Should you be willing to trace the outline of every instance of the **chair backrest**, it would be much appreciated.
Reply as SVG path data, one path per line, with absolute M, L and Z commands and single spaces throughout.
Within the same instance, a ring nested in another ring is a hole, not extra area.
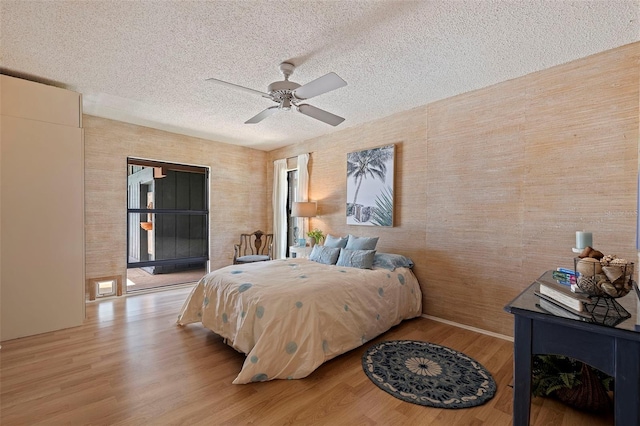
M 254 255 L 267 255 L 271 258 L 271 249 L 273 241 L 273 234 L 266 234 L 259 230 L 249 234 L 241 234 L 240 239 L 240 243 L 238 246 L 239 256 Z

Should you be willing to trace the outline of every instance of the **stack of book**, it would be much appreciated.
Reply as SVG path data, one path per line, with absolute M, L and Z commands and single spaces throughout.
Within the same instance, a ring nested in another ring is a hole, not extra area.
M 557 268 L 557 270 L 552 272 L 552 277 L 561 284 L 570 285 L 574 285 L 576 282 L 576 275 L 575 271 L 569 269 L 563 268 Z
M 591 318 L 591 314 L 586 309 L 585 304 L 591 303 L 590 298 L 579 292 L 572 291 L 570 278 L 566 279 L 557 275 L 557 271 L 549 271 L 536 280 L 539 285 L 539 290 L 535 293 L 540 299 L 539 307 L 555 315 L 576 319 L 585 318 Z

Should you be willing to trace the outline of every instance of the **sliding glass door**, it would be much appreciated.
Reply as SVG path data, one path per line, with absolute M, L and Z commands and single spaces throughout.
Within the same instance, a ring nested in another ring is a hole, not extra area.
M 128 281 L 127 292 L 183 282 L 197 281 L 198 275 L 205 272 L 208 260 L 208 168 L 130 158 L 128 161 L 127 252 Z

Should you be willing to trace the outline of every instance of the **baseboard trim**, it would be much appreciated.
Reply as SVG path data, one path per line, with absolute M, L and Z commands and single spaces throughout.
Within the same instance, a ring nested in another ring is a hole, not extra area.
M 471 331 L 502 339 L 508 341 L 512 342 L 514 341 L 513 337 L 501 334 L 470 326 L 462 324 L 426 314 L 422 314 L 421 317 L 443 323 Z

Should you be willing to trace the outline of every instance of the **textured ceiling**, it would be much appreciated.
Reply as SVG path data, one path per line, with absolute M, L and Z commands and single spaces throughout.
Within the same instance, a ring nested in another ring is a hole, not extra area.
M 638 0 L 564 1 L 451 1 L 301 1 L 17 1 L 1 0 L 0 5 L 0 71 L 64 87 L 83 93 L 85 113 L 228 143 L 269 150 L 339 130 L 596 53 L 640 40 L 640 4 Z M 311 99 L 309 103 L 347 119 L 335 128 L 294 111 L 277 113 L 258 124 L 247 125 L 243 122 L 274 103 L 257 95 L 204 81 L 211 77 L 262 91 L 272 82 L 282 79 L 277 65 L 286 60 L 298 66 L 290 80 L 303 84 L 332 71 L 347 81 L 348 86 Z

